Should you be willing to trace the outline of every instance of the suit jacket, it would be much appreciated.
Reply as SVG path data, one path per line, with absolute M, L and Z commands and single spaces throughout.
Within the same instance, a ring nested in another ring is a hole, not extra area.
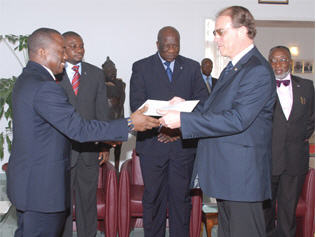
M 130 84 L 130 100 L 131 110 L 134 111 L 138 109 L 147 99 L 166 100 L 171 100 L 175 95 L 181 97 L 187 100 L 201 100 L 201 105 L 208 95 L 207 89 L 201 75 L 199 64 L 192 60 L 179 55 L 175 60 L 172 82 L 169 81 L 166 71 L 159 57 L 158 52 L 156 54 L 136 62 L 133 65 L 132 74 Z M 158 142 L 157 137 L 158 134 L 157 129 L 153 129 L 145 132 L 138 132 L 137 137 L 136 152 L 150 155 L 153 152 L 158 152 L 162 155 L 168 154 L 171 150 L 191 154 L 195 153 L 195 149 L 189 149 L 196 147 L 196 142 L 190 141 L 191 140 L 183 141 L 179 140 L 174 142 L 165 144 L 165 143 Z
M 284 114 L 278 96 L 277 98 L 274 111 L 272 141 L 272 175 L 280 175 L 284 170 L 287 174 L 294 175 L 304 174 L 308 172 L 309 163 L 309 145 L 308 140 L 314 131 L 315 113 L 315 95 L 313 83 L 312 81 L 304 79 L 291 75 L 293 95 L 293 104 L 289 118 L 287 121 Z
M 104 75 L 103 71 L 95 66 L 88 63 L 82 62 L 81 65 L 81 74 L 79 79 L 80 81 L 77 97 L 74 93 L 71 83 L 65 70 L 63 74 L 57 75 L 58 82 L 64 89 L 69 99 L 69 101 L 74 107 L 79 114 L 85 119 L 108 120 L 110 119 L 108 106 L 107 99 L 107 95 L 106 88 L 104 80 Z M 96 145 L 94 142 L 86 143 L 80 143 L 72 140 L 71 164 L 72 168 L 78 160 L 79 156 L 82 158 L 87 165 L 98 165 L 98 153 L 100 150 L 100 145 Z
M 190 113 L 181 113 L 181 129 L 183 138 L 200 138 L 198 145 L 193 175 L 194 178 L 198 174 L 200 187 L 208 195 L 220 199 L 236 201 L 261 201 L 271 197 L 270 171 L 271 159 L 271 141 L 273 108 L 276 94 L 274 75 L 270 65 L 255 47 L 243 56 L 229 73 L 222 72 L 214 89 L 201 111 Z
M 68 137 L 80 142 L 93 141 L 101 141 L 112 140 L 123 141 L 127 140 L 128 130 L 127 121 L 123 119 L 110 122 L 104 122 L 93 120 L 83 120 L 68 101 L 68 99 L 62 87 L 56 83 L 47 70 L 42 66 L 34 62 L 30 61 L 24 69 L 22 73 L 17 80 L 13 90 L 12 98 L 13 114 L 13 141 L 12 150 L 8 165 L 7 193 L 10 200 L 17 209 L 42 212 L 55 212 L 64 211 L 69 205 L 70 164 L 69 160 L 70 154 L 70 143 Z

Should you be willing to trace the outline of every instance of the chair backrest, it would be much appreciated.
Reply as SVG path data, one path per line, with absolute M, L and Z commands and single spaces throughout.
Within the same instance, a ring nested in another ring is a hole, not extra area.
M 99 171 L 98 182 L 98 187 L 99 189 L 104 187 L 105 184 L 102 182 L 104 182 L 104 178 L 107 178 L 102 176 L 106 176 L 106 172 L 103 172 L 104 168 L 103 170 L 103 166 L 107 164 L 104 164 L 103 165 L 99 167 Z
M 140 185 L 144 185 L 143 179 L 142 176 L 141 168 L 140 163 L 140 159 L 138 155 L 137 156 L 136 152 L 134 148 L 132 155 L 132 179 L 131 183 L 133 184 Z

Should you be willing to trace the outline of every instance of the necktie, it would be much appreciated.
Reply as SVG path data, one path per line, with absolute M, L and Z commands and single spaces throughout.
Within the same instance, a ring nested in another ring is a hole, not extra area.
M 290 84 L 290 80 L 276 80 L 277 87 L 280 87 L 282 83 L 284 86 L 288 86 Z
M 233 66 L 231 60 L 227 65 L 224 70 L 224 76 L 226 74 L 233 69 Z
M 206 80 L 208 87 L 207 85 L 209 92 L 211 92 L 212 88 L 212 79 L 209 77 L 207 77 Z
M 172 72 L 170 68 L 170 62 L 167 61 L 163 63 L 167 66 L 166 70 L 170 83 L 172 80 Z
M 72 80 L 72 87 L 74 91 L 75 95 L 77 95 L 79 87 L 80 82 L 79 81 L 80 74 L 79 71 L 79 66 L 74 66 L 73 65 L 72 70 L 74 70 L 75 73 Z

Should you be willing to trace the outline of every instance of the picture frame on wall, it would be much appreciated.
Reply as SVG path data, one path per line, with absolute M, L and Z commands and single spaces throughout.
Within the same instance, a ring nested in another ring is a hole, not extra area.
M 258 0 L 258 3 L 261 4 L 288 4 L 289 2 L 289 0 Z
M 292 66 L 292 73 L 314 73 L 314 62 L 311 60 L 294 60 Z

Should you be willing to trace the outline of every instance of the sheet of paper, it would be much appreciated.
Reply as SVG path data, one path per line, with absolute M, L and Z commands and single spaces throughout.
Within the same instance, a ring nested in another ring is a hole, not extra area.
M 11 205 L 11 202 L 9 201 L 0 201 L 0 215 L 7 213 Z
M 150 116 L 162 116 L 156 112 L 158 109 L 167 110 L 174 110 L 182 112 L 192 112 L 196 105 L 198 104 L 199 100 L 192 100 L 180 102 L 176 104 L 170 106 L 168 101 L 156 100 L 147 100 L 143 105 L 138 108 L 140 109 L 146 105 L 148 105 L 148 110 L 143 114 Z

